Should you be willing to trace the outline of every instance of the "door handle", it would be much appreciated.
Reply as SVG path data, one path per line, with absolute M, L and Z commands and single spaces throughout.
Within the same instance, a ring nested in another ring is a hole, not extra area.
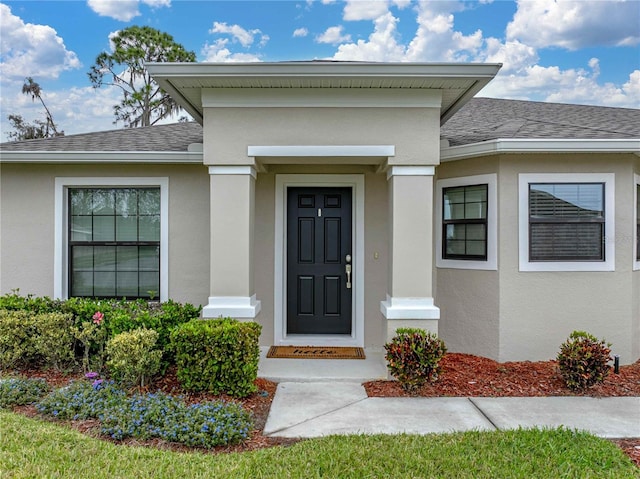
M 352 268 L 351 264 L 347 264 L 346 267 L 347 280 L 346 287 L 347 289 L 351 289 L 351 276 Z

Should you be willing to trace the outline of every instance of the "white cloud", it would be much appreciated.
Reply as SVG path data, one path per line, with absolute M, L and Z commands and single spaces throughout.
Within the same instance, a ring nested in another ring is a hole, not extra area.
M 139 3 L 138 0 L 88 0 L 87 3 L 90 8 L 99 15 L 113 18 L 117 20 L 126 22 L 140 15 L 138 8 Z
M 374 20 L 388 12 L 388 4 L 387 0 L 347 0 L 343 12 L 343 18 L 345 21 Z
M 263 35 L 260 29 L 247 30 L 237 24 L 233 25 L 229 25 L 225 22 L 214 22 L 213 28 L 209 30 L 209 33 L 227 34 L 231 35 L 234 41 L 238 41 L 242 46 L 247 47 L 252 45 L 256 36 L 260 36 L 260 45 L 263 46 L 269 39 L 268 35 Z
M 315 38 L 318 43 L 337 44 L 343 42 L 347 42 L 351 41 L 351 36 L 348 34 L 343 34 L 343 26 L 334 26 L 328 28 L 325 32 Z
M 87 0 L 87 5 L 96 13 L 101 16 L 109 17 L 120 21 L 127 22 L 140 15 L 139 7 L 140 3 L 144 4 L 152 8 L 169 7 L 171 4 L 171 0 Z
M 387 13 L 374 21 L 374 30 L 369 37 L 367 41 L 358 39 L 357 43 L 349 43 L 340 45 L 333 57 L 334 60 L 349 61 L 384 61 L 393 62 L 403 60 L 404 52 L 404 47 L 398 43 L 396 37 L 397 33 L 396 28 L 397 19 L 391 13 Z
M 406 61 L 469 61 L 476 56 L 483 43 L 482 31 L 478 30 L 469 36 L 454 30 L 454 16 L 450 11 L 460 9 L 459 5 L 441 2 L 422 2 L 419 6 L 417 21 L 418 27 L 416 34 L 409 44 L 407 50 Z
M 637 0 L 629 1 L 620 0 L 592 1 L 541 0 L 533 1 L 518 0 L 518 7 L 513 19 L 506 28 L 507 40 L 518 40 L 535 47 L 560 47 L 572 50 L 584 47 L 606 45 L 610 46 L 621 45 L 631 46 L 640 44 L 640 28 L 639 30 L 640 6 Z
M 9 6 L 0 4 L 0 48 L 0 67 L 2 71 L 2 81 L 23 81 L 26 76 L 33 76 L 37 81 L 46 78 L 57 78 L 62 71 L 80 68 L 82 66 L 75 52 L 67 50 L 63 40 L 51 26 L 26 23 L 19 17 L 12 14 Z
M 530 66 L 538 62 L 539 58 L 536 49 L 517 41 L 508 41 L 503 43 L 493 37 L 486 39 L 486 48 L 482 55 L 482 61 L 490 63 L 503 63 L 501 73 L 512 72 L 521 72 L 526 70 Z
M 258 62 L 262 60 L 256 55 L 248 53 L 232 53 L 227 46 L 230 39 L 218 39 L 212 44 L 206 44 L 202 50 L 202 54 L 205 58 L 204 62 Z
M 305 37 L 307 36 L 309 32 L 307 28 L 297 28 L 299 29 L 295 29 L 292 36 L 295 37 Z

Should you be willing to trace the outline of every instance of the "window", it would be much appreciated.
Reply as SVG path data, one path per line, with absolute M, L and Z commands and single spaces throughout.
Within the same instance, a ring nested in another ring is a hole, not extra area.
M 604 183 L 530 183 L 529 188 L 529 261 L 605 261 L 604 240 Z
M 445 268 L 497 270 L 497 191 L 495 174 L 488 174 L 439 180 L 436 184 L 436 212 L 438 220 L 436 224 L 436 266 Z
M 580 175 L 520 175 L 521 215 L 521 228 L 524 217 L 526 229 L 521 235 L 526 237 L 526 251 L 521 241 L 521 269 L 528 270 L 606 270 L 613 267 L 614 262 L 612 241 L 607 241 L 607 237 L 612 238 L 613 228 L 613 175 L 584 174 Z M 523 252 L 526 260 L 523 268 Z M 593 263 L 597 266 L 589 266 L 585 263 Z
M 68 193 L 69 229 L 69 296 L 142 298 L 157 297 L 159 289 L 160 253 L 160 188 L 70 188 Z
M 442 256 L 445 259 L 476 260 L 487 260 L 487 203 L 488 184 L 442 188 L 443 201 Z
M 166 301 L 168 294 L 168 178 L 109 177 L 103 178 L 55 178 L 55 231 L 54 294 L 56 298 L 78 297 L 127 298 L 155 298 Z

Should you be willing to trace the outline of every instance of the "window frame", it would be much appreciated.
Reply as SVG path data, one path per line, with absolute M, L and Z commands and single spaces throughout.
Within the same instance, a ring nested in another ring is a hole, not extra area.
M 436 267 L 441 268 L 483 270 L 497 270 L 497 254 L 498 236 L 497 220 L 498 216 L 497 185 L 497 174 L 484 174 L 469 176 L 442 179 L 436 181 L 435 197 L 436 251 Z M 444 200 L 443 195 L 445 189 L 450 188 L 471 186 L 487 184 L 486 247 L 487 255 L 486 260 L 478 259 L 452 259 L 444 257 L 443 250 L 444 212 L 443 208 Z
M 636 271 L 640 270 L 640 210 L 638 207 L 638 201 L 640 201 L 640 174 L 634 174 L 634 196 L 633 235 L 633 243 L 634 247 L 633 252 L 633 270 Z
M 55 252 L 54 261 L 54 298 L 69 299 L 70 260 L 69 255 L 69 190 L 79 188 L 147 188 L 151 187 L 160 188 L 160 289 L 158 293 L 158 299 L 165 302 L 168 298 L 168 253 L 169 249 L 168 232 L 169 182 L 168 177 L 55 177 L 55 205 L 54 248 Z
M 519 271 L 615 271 L 615 243 L 614 239 L 615 231 L 615 175 L 611 173 L 524 173 L 518 175 L 519 186 L 518 190 L 519 200 Z M 604 218 L 603 238 L 604 244 L 603 248 L 604 260 L 566 260 L 530 261 L 530 220 L 529 197 L 530 185 L 538 183 L 557 184 L 574 184 L 599 183 L 603 184 Z

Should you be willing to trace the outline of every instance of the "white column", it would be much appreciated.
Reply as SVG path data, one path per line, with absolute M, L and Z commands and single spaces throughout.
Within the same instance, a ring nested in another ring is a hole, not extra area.
M 261 305 L 255 296 L 254 279 L 254 223 L 256 170 L 251 166 L 240 166 L 209 166 L 210 180 L 210 294 L 208 303 L 203 309 L 203 317 L 207 318 L 226 317 L 254 319 L 259 312 Z
M 433 177 L 435 169 L 433 166 L 393 166 L 388 169 L 389 195 L 389 239 L 390 257 L 387 300 L 381 302 L 381 311 L 387 320 L 387 340 L 391 339 L 398 327 L 413 327 L 422 328 L 436 333 L 441 310 L 433 304 Z

